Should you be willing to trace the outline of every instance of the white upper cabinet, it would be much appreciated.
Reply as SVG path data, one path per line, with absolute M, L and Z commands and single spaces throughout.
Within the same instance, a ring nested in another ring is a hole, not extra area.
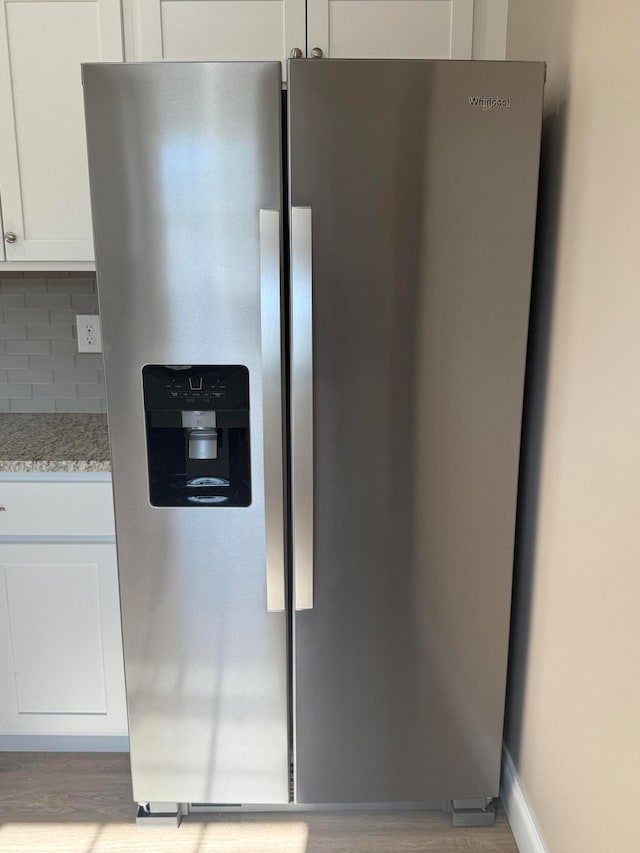
M 92 261 L 93 255 L 82 89 L 80 66 L 81 62 L 123 60 L 120 0 L 0 0 L 0 201 L 3 223 L 5 256 L 7 261 L 75 262 Z
M 0 224 L 4 239 L 0 240 L 0 263 L 15 269 L 92 268 L 93 252 L 80 63 L 123 60 L 123 31 L 128 60 L 280 60 L 286 79 L 286 60 L 296 48 L 304 58 L 318 47 L 326 58 L 504 58 L 508 0 L 393 0 L 107 0 L 0 0 Z
M 305 0 L 131 0 L 131 21 L 133 60 L 198 60 L 283 61 L 283 76 L 286 72 L 284 61 L 295 47 L 305 50 Z
M 307 0 L 307 29 L 309 53 L 315 48 L 320 48 L 324 57 L 339 58 L 443 58 L 470 59 L 472 55 L 474 0 Z
M 125 26 L 129 44 L 129 58 L 136 60 L 278 60 L 283 63 L 283 78 L 286 74 L 286 60 L 297 47 L 303 56 L 311 57 L 313 48 L 320 48 L 323 57 L 346 58 L 472 58 L 474 33 L 474 0 L 306 0 L 259 0 L 124 0 Z M 504 5 L 507 0 L 476 0 L 483 20 L 495 12 L 486 3 Z

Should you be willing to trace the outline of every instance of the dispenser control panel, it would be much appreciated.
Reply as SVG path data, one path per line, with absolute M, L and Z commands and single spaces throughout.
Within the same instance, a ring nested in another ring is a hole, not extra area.
M 145 408 L 168 410 L 188 409 L 249 410 L 248 369 L 239 365 L 146 365 L 142 370 L 145 402 Z
M 227 389 L 225 384 L 219 379 L 197 375 L 186 377 L 175 377 L 166 383 L 166 394 L 171 399 L 185 399 L 191 402 L 198 400 L 207 401 L 225 399 Z

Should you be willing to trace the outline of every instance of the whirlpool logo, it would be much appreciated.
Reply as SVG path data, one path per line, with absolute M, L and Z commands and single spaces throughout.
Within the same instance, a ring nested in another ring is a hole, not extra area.
M 468 100 L 470 107 L 482 109 L 483 112 L 497 108 L 509 108 L 511 105 L 510 98 L 486 97 L 469 96 Z

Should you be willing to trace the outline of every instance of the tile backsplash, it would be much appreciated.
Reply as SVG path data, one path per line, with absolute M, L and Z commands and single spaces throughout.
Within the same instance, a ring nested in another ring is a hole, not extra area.
M 102 354 L 77 353 L 75 314 L 98 313 L 98 306 L 95 275 L 88 273 L 0 273 L 0 412 L 106 412 Z

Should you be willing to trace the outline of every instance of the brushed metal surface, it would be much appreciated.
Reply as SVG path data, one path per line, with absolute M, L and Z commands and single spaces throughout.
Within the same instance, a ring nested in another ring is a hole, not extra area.
M 280 210 L 260 210 L 261 336 L 263 403 L 264 468 L 267 609 L 271 611 L 283 611 L 285 607 L 285 547 L 283 462 L 282 375 L 281 291 L 282 287 Z
M 293 573 L 293 588 L 295 608 L 301 610 L 313 608 L 313 544 L 314 528 L 313 493 L 314 487 L 313 406 L 312 243 L 312 212 L 310 208 L 292 207 L 290 216 L 291 264 L 291 342 L 290 346 L 291 370 L 291 411 L 292 415 L 291 448 Z
M 286 614 L 267 611 L 260 282 L 259 210 L 281 208 L 280 66 L 276 63 L 135 63 L 83 66 L 93 215 L 108 400 L 134 796 L 139 801 L 286 802 L 288 795 Z M 249 368 L 252 504 L 245 508 L 156 508 L 149 505 L 141 374 L 142 365 L 151 364 L 243 364 Z
M 291 205 L 313 208 L 314 570 L 314 609 L 294 613 L 295 696 L 297 796 L 298 802 L 382 802 L 487 797 L 498 793 L 508 635 L 521 413 L 535 216 L 544 65 L 527 63 L 432 61 L 330 61 L 289 63 Z M 468 98 L 510 98 L 510 106 L 474 107 Z

